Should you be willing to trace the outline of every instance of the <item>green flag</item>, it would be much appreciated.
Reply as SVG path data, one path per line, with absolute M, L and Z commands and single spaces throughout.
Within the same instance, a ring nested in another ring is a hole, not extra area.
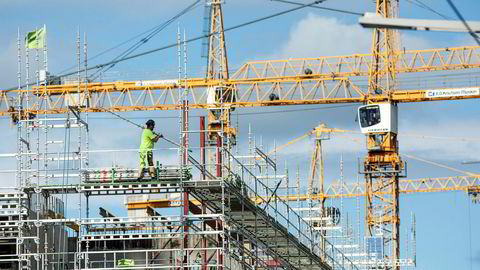
M 25 46 L 27 49 L 38 48 L 43 48 L 44 46 L 45 36 L 46 32 L 46 28 L 45 26 L 42 28 L 32 32 L 28 32 L 25 39 Z

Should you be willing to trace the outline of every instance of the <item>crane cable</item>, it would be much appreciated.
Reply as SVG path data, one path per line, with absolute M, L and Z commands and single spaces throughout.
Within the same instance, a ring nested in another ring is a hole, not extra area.
M 241 113 L 235 113 L 236 116 L 260 115 L 275 114 L 280 113 L 303 112 L 308 111 L 325 110 L 341 108 L 343 108 L 354 107 L 358 105 L 352 104 L 348 105 L 340 105 L 324 106 L 316 108 L 293 109 L 289 110 L 279 110 L 259 112 Z M 148 118 L 155 119 L 176 119 L 179 117 L 177 116 L 166 116 L 160 117 L 156 116 L 158 117 L 130 117 L 130 119 L 150 119 Z M 104 120 L 105 119 L 117 119 L 113 117 L 91 117 L 88 119 L 96 119 L 94 120 L 100 119 Z M 202 116 L 204 115 L 191 115 L 190 118 L 197 118 Z M 4 117 L 6 119 L 10 119 L 5 116 Z M 0 117 L 1 120 L 3 118 L 1 117 Z
M 213 174 L 203 167 L 201 163 L 200 163 L 191 155 L 187 153 L 188 155 L 188 159 L 193 165 L 207 176 L 212 179 L 216 178 Z M 133 125 L 142 129 L 144 129 L 144 127 L 126 118 L 121 116 L 118 114 L 106 109 L 103 109 L 104 111 L 109 113 Z M 168 142 L 180 148 L 181 149 L 185 149 L 185 146 L 183 146 L 169 139 L 164 137 L 163 135 L 152 132 L 156 135 Z M 194 152 L 190 149 L 188 149 L 188 152 Z
M 338 9 L 332 8 L 322 7 L 314 5 L 312 5 L 311 8 L 321 9 L 324 10 L 338 12 L 353 15 L 363 16 L 365 14 L 361 13 L 352 11 Z M 283 0 L 269 0 L 272 1 L 278 2 L 295 5 L 300 5 L 298 6 L 304 5 L 301 3 Z M 324 0 L 320 2 L 323 2 L 327 0 Z
M 442 164 L 414 156 L 403 153 L 401 155 L 405 156 L 408 158 L 423 162 L 429 164 L 443 168 L 457 172 L 468 175 L 469 176 L 479 176 L 479 174 L 471 172 L 458 169 Z
M 406 0 L 410 3 L 416 5 L 416 6 L 431 12 L 443 18 L 444 19 L 448 20 L 452 20 L 452 18 L 441 13 L 437 11 L 431 7 L 419 0 Z
M 473 177 L 479 176 L 479 174 L 454 168 L 450 166 L 435 162 L 411 155 L 403 153 L 401 153 L 402 156 L 432 165 L 436 166 L 457 172 L 470 176 L 475 176 Z M 277 147 L 271 151 L 266 154 L 270 155 L 287 147 L 293 144 L 302 140 L 315 132 L 315 129 L 314 129 L 286 143 Z M 346 130 L 331 128 L 324 128 L 326 133 L 340 132 L 345 133 L 344 132 L 362 134 L 359 132 L 350 130 Z M 450 138 L 434 137 L 440 139 L 459 139 L 457 138 Z M 429 136 L 424 136 L 420 138 L 426 138 Z M 417 137 L 419 136 L 411 135 L 410 136 Z M 354 138 L 348 138 L 353 139 Z
M 476 137 L 471 138 L 457 137 L 445 137 L 437 136 L 421 135 L 410 133 L 406 133 L 404 134 L 400 134 L 400 136 L 411 137 L 413 137 L 423 139 L 429 139 L 448 140 L 461 141 L 465 142 L 480 141 L 480 138 L 474 138 Z
M 462 141 L 466 142 L 473 141 L 480 141 L 480 138 L 474 138 L 452 137 L 447 137 L 435 136 L 423 135 L 404 133 L 405 134 L 400 134 L 400 136 L 410 137 L 424 139 L 428 139 L 449 140 Z M 315 131 L 309 131 L 309 132 L 286 143 L 277 147 L 277 148 L 269 152 L 268 155 L 271 155 L 273 152 L 281 150 L 288 146 L 301 140 L 305 138 L 309 135 L 313 133 Z M 351 133 L 359 135 L 364 133 L 358 132 L 360 131 L 346 130 L 334 129 L 326 128 L 332 130 L 334 130 L 329 132 L 329 133 L 336 132 L 335 130 L 340 131 L 346 133 Z M 345 135 L 344 137 L 354 141 L 356 141 L 356 139 Z
M 313 133 L 313 131 L 309 131 L 309 132 L 288 142 L 287 143 L 277 147 L 274 149 L 268 152 L 267 155 L 270 155 L 281 150 L 282 150 L 287 147 L 307 137 Z
M 174 43 L 167 45 L 161 47 L 149 50 L 126 57 L 114 61 L 110 61 L 102 64 L 98 64 L 94 66 L 87 68 L 81 69 L 78 71 L 71 72 L 59 75 L 58 77 L 63 77 L 71 75 L 77 74 L 77 72 L 83 72 L 87 71 L 101 68 L 136 58 L 175 47 L 179 44 Z M 300 5 L 300 6 L 279 12 L 273 14 L 249 21 L 229 27 L 224 29 L 224 32 L 226 32 L 247 26 L 253 24 L 274 18 L 292 12 L 321 3 L 322 1 L 318 0 L 312 2 L 308 4 Z M 208 37 L 219 34 L 216 31 L 211 33 L 202 35 L 184 41 L 188 43 L 195 41 L 201 40 Z M 17 86 L 0 91 L 7 92 L 15 90 L 19 90 Z M 25 84 L 20 87 L 21 88 L 27 87 L 36 84 L 34 83 L 28 83 L 30 84 Z
M 146 34 L 150 34 L 154 32 L 163 26 L 166 22 L 164 22 L 151 28 L 132 37 L 118 44 L 106 49 L 91 57 L 87 58 L 88 61 L 91 61 L 109 52 L 121 47 L 122 46 L 134 40 L 135 39 L 140 37 Z M 73 66 L 66 68 L 58 73 L 62 74 L 77 67 L 77 65 L 73 65 Z M 199 2 L 198 0 L 195 4 Z M 183 12 L 183 11 L 179 13 L 179 14 Z
M 480 47 L 480 39 L 478 35 L 473 31 L 466 21 L 462 15 L 456 7 L 451 0 L 447 0 L 448 3 L 459 19 L 461 20 L 468 32 L 476 42 Z
M 454 168 L 446 165 L 431 161 L 411 155 L 406 154 L 402 152 L 402 155 L 412 159 L 443 168 L 464 174 L 470 176 L 477 176 L 480 174 L 475 173 Z M 273 153 L 283 149 L 286 147 L 299 141 L 314 133 L 315 129 L 308 132 L 301 136 L 290 141 L 285 144 L 278 147 L 266 154 L 270 155 Z M 106 109 L 101 109 L 125 121 L 142 129 L 144 129 L 144 127 L 126 118 L 125 118 L 118 114 L 110 110 Z M 337 129 L 333 128 L 325 128 L 326 132 L 340 132 L 345 133 L 343 132 L 362 134 L 357 131 Z M 166 141 L 179 147 L 183 147 L 173 141 L 161 136 Z M 459 139 L 457 138 L 450 138 L 446 137 L 445 139 Z M 411 135 L 410 136 L 418 137 L 419 136 Z M 429 136 L 424 136 L 421 138 L 425 138 Z M 189 149 L 189 153 L 193 151 Z M 158 134 L 154 132 L 155 135 L 160 135 Z M 441 137 L 434 137 L 437 138 L 443 138 Z
M 133 125 L 143 130 L 145 127 L 138 124 L 116 113 L 110 110 L 106 109 L 102 109 L 102 110 L 111 114 Z M 155 133 L 157 132 L 152 131 L 154 135 L 156 135 L 168 142 L 179 147 L 184 147 L 179 144 L 165 137 L 161 134 Z M 187 151 L 192 152 L 191 148 Z
M 113 59 L 114 60 L 122 59 L 132 54 L 136 50 L 146 43 L 156 35 L 162 31 L 172 23 L 176 20 L 190 11 L 196 8 L 201 0 L 196 0 L 196 1 L 168 20 L 158 26 L 147 35 L 124 51 Z M 105 66 L 95 71 L 93 75 L 90 76 L 94 77 L 90 80 L 94 80 L 96 79 L 107 71 L 115 66 L 115 62 L 113 65 Z

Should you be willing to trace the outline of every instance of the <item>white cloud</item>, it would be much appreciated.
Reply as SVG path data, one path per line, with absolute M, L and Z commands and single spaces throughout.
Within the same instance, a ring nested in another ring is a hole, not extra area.
M 423 120 L 418 122 L 400 119 L 399 136 L 400 153 L 416 156 L 424 159 L 442 163 L 457 164 L 462 161 L 479 160 L 478 154 L 480 151 L 480 137 L 475 135 L 480 133 L 480 129 L 474 119 L 467 119 L 460 122 L 452 118 L 444 121 L 425 123 Z M 327 157 L 338 154 L 361 155 L 366 149 L 364 135 L 357 133 L 347 133 L 345 134 L 333 133 L 330 140 L 323 141 L 323 150 Z M 287 147 L 277 153 L 278 157 L 285 158 L 291 160 L 310 157 L 314 147 L 314 143 L 313 138 L 308 138 Z M 282 145 L 295 138 L 282 138 L 277 145 Z M 415 160 L 413 160 L 414 164 L 425 164 Z M 425 165 L 429 167 L 434 165 Z
M 437 160 L 458 162 L 468 160 L 478 160 L 478 154 L 480 151 L 480 138 L 475 134 L 479 134 L 480 130 L 475 120 L 468 119 L 461 121 L 452 120 L 443 121 L 435 124 L 425 125 L 425 123 L 418 123 L 406 121 L 400 127 L 400 134 L 399 139 L 402 152 L 414 154 L 427 159 L 433 157 Z
M 400 44 L 401 49 L 410 50 L 428 49 L 436 47 L 439 47 L 432 45 L 427 39 L 417 36 L 410 35 L 409 32 L 404 32 L 400 31 L 400 35 L 399 36 L 401 41 Z
M 290 58 L 311 57 L 341 55 L 347 55 L 359 53 L 369 53 L 371 49 L 372 37 L 372 31 L 368 29 L 363 28 L 356 23 L 350 24 L 333 17 L 323 17 L 310 13 L 293 26 L 290 32 L 287 42 L 279 47 L 270 58 Z M 429 41 L 426 39 L 408 34 L 408 32 L 401 33 L 401 46 L 407 49 L 423 49 L 432 47 Z
M 299 21 L 291 28 L 288 39 L 284 44 L 279 45 L 278 49 L 274 50 L 268 58 L 282 58 L 313 57 L 333 55 L 350 55 L 356 53 L 370 53 L 372 38 L 371 30 L 365 29 L 355 23 L 347 23 L 336 18 L 322 17 L 311 13 Z M 476 154 L 480 149 L 475 141 L 456 140 L 446 139 L 423 138 L 405 135 L 416 134 L 427 136 L 464 138 L 473 137 L 480 131 L 475 123 L 474 119 L 464 119 L 460 122 L 452 118 L 444 119 L 440 122 L 434 121 L 435 117 L 432 116 L 437 108 L 431 108 L 431 113 L 426 112 L 423 119 L 415 113 L 406 113 L 411 116 L 416 115 L 411 122 L 400 119 L 400 151 L 404 153 L 418 156 L 427 159 L 434 157 L 436 162 L 457 163 L 463 160 L 479 159 Z M 429 36 L 414 32 L 402 31 L 401 36 L 401 47 L 408 50 L 441 47 L 449 45 L 453 46 L 473 43 L 466 37 L 453 36 L 449 41 L 440 41 Z M 358 154 L 364 152 L 366 148 L 363 135 L 351 135 L 357 141 L 334 134 L 331 140 L 324 142 L 326 155 L 335 154 Z M 296 159 L 302 157 L 309 157 L 314 147 L 311 139 L 300 142 L 281 151 L 278 155 L 290 159 Z M 329 115 L 330 119 L 325 120 L 330 126 L 339 128 L 338 123 Z M 288 141 L 293 138 L 281 138 L 279 145 Z
M 355 53 L 368 53 L 371 46 L 371 36 L 370 31 L 364 29 L 358 25 L 341 23 L 337 18 L 321 17 L 310 13 L 307 17 L 299 21 L 291 30 L 287 42 L 281 46 L 277 55 L 283 58 L 310 57 L 326 55 L 350 54 Z

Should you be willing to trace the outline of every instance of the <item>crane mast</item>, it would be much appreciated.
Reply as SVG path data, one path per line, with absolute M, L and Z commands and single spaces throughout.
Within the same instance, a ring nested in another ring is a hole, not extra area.
M 369 71 L 369 94 L 384 94 L 388 95 L 395 88 L 396 68 L 396 52 L 399 49 L 398 44 L 399 39 L 398 35 L 398 31 L 391 29 L 375 28 L 373 32 L 372 45 L 372 53 L 373 57 Z M 393 18 L 398 17 L 398 0 L 376 0 L 376 14 L 386 18 Z
M 232 128 L 230 119 L 231 113 L 231 108 L 223 104 L 230 103 L 233 101 L 233 95 L 230 87 L 228 87 L 229 74 L 224 29 L 224 25 L 222 7 L 223 0 L 210 0 L 205 3 L 210 6 L 210 29 L 208 47 L 208 64 L 207 68 L 206 81 L 219 80 L 218 86 L 207 86 L 207 102 L 209 106 L 208 111 L 208 137 L 207 144 L 211 147 L 231 143 L 235 144 L 236 130 Z M 215 161 L 213 150 L 208 150 L 208 163 L 213 164 L 215 163 L 217 167 L 217 176 L 222 176 L 219 167 L 221 160 L 217 151 L 216 155 L 217 157 Z M 228 142 L 222 139 L 228 138 Z
M 210 5 L 210 32 L 209 41 L 208 56 L 207 79 L 221 79 L 228 80 L 229 78 L 227 54 L 224 31 L 224 23 L 223 19 L 222 6 L 223 0 L 210 0 L 205 4 Z
M 397 106 L 391 98 L 392 93 L 395 89 L 396 65 L 396 58 L 395 53 L 398 40 L 396 30 L 377 28 L 373 30 L 372 47 L 372 53 L 373 57 L 369 71 L 369 87 L 368 92 L 369 96 L 383 95 L 388 97 L 386 104 L 366 106 L 359 109 L 360 124 L 367 126 L 384 125 L 378 129 L 373 128 L 367 131 L 367 154 L 364 160 L 364 171 L 366 192 L 365 197 L 366 218 L 365 223 L 365 232 L 367 239 L 367 246 L 372 246 L 379 242 L 383 247 L 383 252 L 377 259 L 391 260 L 386 264 L 391 269 L 399 270 L 400 248 L 399 189 L 399 178 L 404 170 L 404 165 L 399 155 L 397 136 Z M 398 7 L 398 0 L 376 0 L 376 11 L 377 15 L 387 18 L 397 17 Z M 372 104 L 372 100 L 368 98 L 367 104 Z
M 324 194 L 324 157 L 322 151 L 322 140 L 329 139 L 329 134 L 326 130 L 326 124 L 321 124 L 312 131 L 315 135 L 315 147 L 312 155 L 310 171 L 308 181 L 308 188 L 309 206 L 311 210 L 313 207 L 313 193 L 314 185 L 318 185 L 317 190 L 315 190 L 315 194 Z M 325 199 L 320 199 L 319 202 L 320 212 L 322 217 L 326 216 L 325 205 Z M 321 241 L 319 244 L 322 249 L 324 249 L 326 245 L 325 241 Z M 321 231 L 322 236 L 326 236 L 326 231 L 325 230 Z M 316 223 L 312 221 L 312 227 L 315 227 Z M 318 183 L 313 184 L 315 180 L 318 180 Z M 325 225 L 320 223 L 319 228 Z

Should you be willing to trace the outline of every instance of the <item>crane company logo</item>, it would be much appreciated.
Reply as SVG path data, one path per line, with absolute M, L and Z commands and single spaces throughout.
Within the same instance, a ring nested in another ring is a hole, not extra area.
M 480 93 L 480 88 L 460 88 L 456 89 L 448 89 L 430 90 L 426 90 L 425 94 L 427 98 L 436 98 L 449 97 L 466 96 L 479 95 Z
M 178 84 L 178 80 L 152 80 L 148 81 L 137 81 L 135 84 L 135 86 L 150 86 L 167 85 L 171 85 L 175 86 Z

